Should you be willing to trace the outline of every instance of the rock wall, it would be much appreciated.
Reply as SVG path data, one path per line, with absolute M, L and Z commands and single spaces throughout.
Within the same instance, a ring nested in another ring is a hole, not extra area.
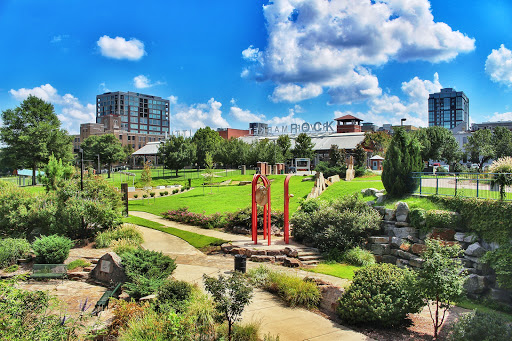
M 448 244 L 459 244 L 464 252 L 461 259 L 466 271 L 469 276 L 464 286 L 469 297 L 477 298 L 486 295 L 493 299 L 512 306 L 512 292 L 501 289 L 497 286 L 495 273 L 489 266 L 481 261 L 481 257 L 489 250 L 494 250 L 499 246 L 494 243 L 488 243 L 478 237 L 463 232 L 456 226 L 452 229 L 441 229 L 435 228 L 427 234 L 411 226 L 408 219 L 409 209 L 407 203 L 398 202 L 394 209 L 388 209 L 382 206 L 373 206 L 382 216 L 382 228 L 380 234 L 369 238 L 368 248 L 375 256 L 377 261 L 394 264 L 401 267 L 406 267 L 420 269 L 424 261 L 421 256 L 422 252 L 425 248 L 425 239 L 430 238 L 442 239 Z

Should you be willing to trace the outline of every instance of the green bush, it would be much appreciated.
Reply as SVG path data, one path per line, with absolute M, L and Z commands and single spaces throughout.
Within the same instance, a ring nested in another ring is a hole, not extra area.
M 167 190 L 163 192 L 165 194 L 163 195 L 168 195 L 169 193 Z
M 292 233 L 295 240 L 299 242 L 305 242 L 314 245 L 324 252 L 335 252 L 340 254 L 351 248 L 361 245 L 371 233 L 380 229 L 381 218 L 378 212 L 370 207 L 356 195 L 348 196 L 329 202 L 321 202 L 318 209 L 312 212 L 300 210 L 293 215 L 291 222 L 294 227 Z
M 120 240 L 115 240 L 111 242 L 110 246 L 115 253 L 121 256 L 123 253 L 128 252 L 132 252 L 141 247 L 140 243 L 138 243 L 132 240 L 128 239 L 118 239 Z
M 447 211 L 441 210 L 428 210 L 425 215 L 425 225 L 427 229 L 438 228 L 449 228 L 454 229 L 460 225 L 460 216 L 454 212 Z
M 408 217 L 413 227 L 419 229 L 425 227 L 426 221 L 426 210 L 425 210 L 421 208 L 415 208 L 411 209 Z
M 133 198 L 137 199 L 138 198 L 138 194 L 135 194 L 134 193 Z
M 13 272 L 18 271 L 19 267 L 19 265 L 18 264 L 14 264 L 10 266 L 4 269 L 4 270 L 6 273 L 10 273 Z
M 112 242 L 123 239 L 124 240 L 129 240 L 136 244 L 142 244 L 144 241 L 142 234 L 136 225 L 124 223 L 121 226 L 114 229 L 110 229 L 103 232 L 98 233 L 95 239 L 97 249 L 98 248 L 104 248 L 112 246 Z
M 508 244 L 510 245 L 503 246 L 493 251 L 487 252 L 482 259 L 483 261 L 487 263 L 495 270 L 496 274 L 496 278 L 499 285 L 504 288 L 512 289 L 512 245 Z
M 145 199 L 149 197 L 148 196 L 147 194 L 143 194 L 143 198 Z
M 174 189 L 172 192 L 172 194 L 176 194 L 180 191 L 178 189 Z
M 452 341 L 479 341 L 483 340 L 502 341 L 507 341 L 512 340 L 512 326 L 509 321 L 494 313 L 485 313 L 477 310 L 469 313 L 462 314 L 456 322 L 451 327 L 448 335 L 447 340 Z
M 375 264 L 361 269 L 356 272 L 352 283 L 342 296 L 339 302 L 338 313 L 341 319 L 351 324 L 359 324 L 376 325 L 385 327 L 390 326 L 394 326 L 402 323 L 409 313 L 415 313 L 420 311 L 423 305 L 421 298 L 414 292 L 415 284 L 415 277 L 412 271 L 405 269 L 401 269 L 396 266 L 389 264 Z
M 358 266 L 366 266 L 370 265 L 375 264 L 375 257 L 370 251 L 356 247 L 349 250 L 344 254 L 343 258 L 345 262 L 351 265 Z
M 345 176 L 346 170 L 346 166 L 332 166 L 327 162 L 321 161 L 316 165 L 315 170 L 315 171 L 323 173 L 324 177 L 326 178 L 330 177 L 334 175 L 339 175 L 343 177 Z
M 160 197 L 161 196 L 164 196 L 165 194 L 165 192 L 159 192 Z
M 74 245 L 72 241 L 68 238 L 56 235 L 52 235 L 50 236 L 44 236 L 35 240 L 32 244 L 32 248 L 36 256 L 36 262 L 44 264 L 62 264 L 68 258 L 70 250 Z
M 91 263 L 85 260 L 81 259 L 76 259 L 68 264 L 67 267 L 68 270 L 73 270 L 80 267 L 82 268 L 91 266 Z
M 0 240 L 0 268 L 8 267 L 12 264 L 16 263 L 16 260 L 27 257 L 30 253 L 31 247 L 26 239 L 21 239 L 8 238 Z
M 150 194 L 151 198 L 155 197 L 155 192 L 150 192 Z
M 258 341 L 260 340 L 258 336 L 259 331 L 260 327 L 259 323 L 255 322 L 243 324 L 234 324 L 232 327 L 232 332 L 231 339 L 238 341 Z M 228 328 L 227 324 L 222 324 L 218 329 L 217 334 L 224 340 L 228 340 Z
M 226 227 L 230 228 L 237 227 L 242 227 L 250 229 L 252 228 L 252 207 L 247 207 L 234 212 L 228 212 L 225 219 L 226 221 Z M 284 226 L 284 213 L 280 211 L 276 210 L 271 210 L 271 224 L 280 227 Z M 258 205 L 257 208 L 257 225 L 258 229 L 263 229 L 263 207 Z
M 158 290 L 157 294 L 158 304 L 159 307 L 168 307 L 172 308 L 176 311 L 181 313 L 184 309 L 184 303 L 191 298 L 193 286 L 185 281 L 180 281 L 168 279 L 162 284 Z

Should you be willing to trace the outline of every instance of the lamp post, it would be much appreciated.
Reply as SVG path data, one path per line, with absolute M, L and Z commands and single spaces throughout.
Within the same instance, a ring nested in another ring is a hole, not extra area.
M 97 174 L 99 175 L 101 174 L 100 163 L 100 156 L 101 155 L 97 154 L 97 165 L 98 163 Z
M 80 165 L 81 167 L 80 171 L 81 177 L 81 185 L 80 187 L 82 192 L 83 190 L 83 161 L 84 163 L 83 156 L 83 149 L 81 148 L 80 147 L 79 151 L 81 155 L 81 161 Z
M 406 122 L 406 118 L 402 118 L 401 121 L 401 125 L 402 127 L 405 120 Z

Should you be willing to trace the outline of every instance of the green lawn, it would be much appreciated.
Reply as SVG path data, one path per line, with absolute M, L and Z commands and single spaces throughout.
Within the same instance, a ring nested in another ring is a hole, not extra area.
M 458 306 L 467 309 L 475 310 L 476 309 L 483 312 L 488 313 L 495 313 L 507 319 L 512 322 L 512 313 L 503 312 L 503 311 L 496 310 L 485 305 L 474 301 L 472 300 L 466 299 L 456 305 Z
M 31 193 L 44 193 L 45 191 L 45 187 L 41 185 L 37 185 L 35 186 L 30 186 L 20 187 L 27 191 Z
M 433 203 L 428 197 L 410 196 L 396 199 L 389 199 L 385 201 L 381 205 L 387 207 L 385 208 L 394 209 L 395 205 L 398 201 L 406 202 L 410 209 L 417 208 L 421 208 L 427 210 L 448 210 L 445 206 L 440 203 Z
M 320 263 L 316 267 L 307 269 L 306 270 L 311 272 L 324 274 L 350 280 L 353 279 L 355 271 L 362 267 L 353 266 L 345 264 L 339 263 Z
M 210 246 L 214 246 L 221 245 L 227 241 L 221 239 L 186 231 L 171 227 L 167 227 L 159 223 L 155 222 L 142 218 L 131 216 L 123 219 L 124 222 L 146 227 L 161 231 L 175 236 L 180 238 L 187 242 L 196 248 L 200 249 L 206 247 Z
M 374 177 L 362 178 L 357 178 L 352 181 L 346 181 L 342 180 L 339 182 L 335 183 L 330 186 L 321 194 L 320 199 L 326 200 L 330 200 L 334 199 L 355 193 L 360 193 L 362 189 L 369 188 L 384 189 L 382 182 L 380 180 L 380 176 L 372 176 Z
M 251 206 L 251 185 L 240 186 L 236 185 L 232 186 L 196 187 L 192 190 L 176 195 L 161 197 L 151 200 L 131 200 L 129 203 L 129 209 L 135 211 L 143 211 L 159 215 L 167 210 L 188 207 L 191 212 L 208 214 L 230 212 L 234 212 L 239 209 Z M 290 200 L 290 215 L 297 210 L 301 198 L 305 198 L 312 188 L 314 183 L 312 181 L 302 182 L 303 177 L 295 176 L 290 179 L 290 193 L 295 195 Z M 271 185 L 272 209 L 284 210 L 284 175 L 272 175 L 267 177 L 273 181 Z M 253 177 L 249 175 L 244 176 L 238 175 L 231 177 L 235 181 L 241 180 L 250 181 Z

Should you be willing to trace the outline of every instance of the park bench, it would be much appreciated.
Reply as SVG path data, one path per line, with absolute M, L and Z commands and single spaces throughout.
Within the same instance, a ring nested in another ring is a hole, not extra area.
M 30 277 L 32 279 L 62 279 L 67 277 L 67 265 L 63 264 L 34 264 L 32 270 L 33 272 Z
M 94 311 L 98 313 L 99 309 L 104 310 L 108 305 L 110 298 L 115 297 L 113 298 L 118 298 L 121 291 L 122 282 L 119 282 L 114 288 L 113 290 L 107 290 L 98 301 L 95 306 Z

